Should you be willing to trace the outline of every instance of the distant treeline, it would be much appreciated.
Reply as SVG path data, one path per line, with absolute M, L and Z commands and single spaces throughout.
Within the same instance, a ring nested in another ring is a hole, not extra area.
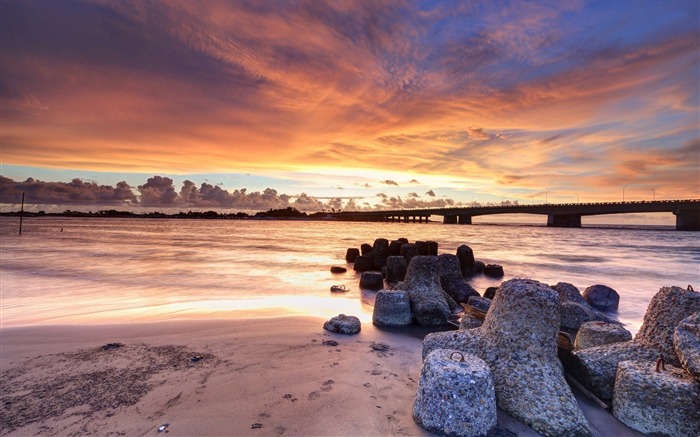
M 237 220 L 244 219 L 263 219 L 267 218 L 280 219 L 323 219 L 328 217 L 327 212 L 317 212 L 310 215 L 299 211 L 293 207 L 288 207 L 283 209 L 271 209 L 267 211 L 256 212 L 253 216 L 243 212 L 233 213 L 219 213 L 215 211 L 191 211 L 169 214 L 157 211 L 145 213 L 138 213 L 130 211 L 121 211 L 112 209 L 108 210 L 102 210 L 95 212 L 90 211 L 86 212 L 67 210 L 60 213 L 46 213 L 45 211 L 31 212 L 26 211 L 22 214 L 26 217 L 108 217 L 131 218 L 164 218 L 187 219 L 233 219 Z M 0 216 L 20 216 L 20 211 L 0 213 Z

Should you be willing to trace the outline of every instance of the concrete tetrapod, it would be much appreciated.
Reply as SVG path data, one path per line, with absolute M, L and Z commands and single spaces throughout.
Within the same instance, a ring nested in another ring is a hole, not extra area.
M 423 343 L 423 357 L 436 349 L 453 349 L 477 355 L 490 366 L 493 377 L 498 406 L 514 417 L 546 436 L 592 436 L 585 418 L 564 378 L 557 356 L 557 338 L 560 320 L 559 299 L 557 292 L 546 285 L 529 279 L 512 279 L 501 284 L 481 327 L 466 330 L 428 334 Z

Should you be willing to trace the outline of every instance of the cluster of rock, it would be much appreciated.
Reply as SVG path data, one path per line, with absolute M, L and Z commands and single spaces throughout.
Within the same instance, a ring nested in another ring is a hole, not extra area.
M 583 325 L 576 338 L 577 348 L 574 352 L 570 370 L 589 390 L 602 399 L 611 400 L 613 415 L 632 428 L 645 433 L 678 436 L 700 436 L 700 293 L 678 287 L 663 287 L 652 299 L 645 315 L 642 327 L 635 337 L 624 338 L 612 332 L 605 333 L 612 341 L 604 345 L 596 341 L 591 342 L 589 336 L 599 327 Z

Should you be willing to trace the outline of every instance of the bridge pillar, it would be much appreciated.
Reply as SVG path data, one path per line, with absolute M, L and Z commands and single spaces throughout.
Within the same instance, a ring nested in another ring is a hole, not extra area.
M 676 216 L 676 230 L 691 231 L 700 231 L 700 210 L 678 210 L 673 212 Z
M 409 216 L 407 215 L 403 217 L 404 224 L 405 223 L 409 223 Z
M 458 217 L 456 216 L 458 215 L 445 215 L 443 218 L 443 223 L 446 224 L 457 224 Z
M 547 227 L 581 227 L 581 215 L 575 214 L 548 214 Z
M 466 215 L 459 215 L 458 218 L 458 223 L 461 225 L 468 224 L 472 224 L 472 216 Z

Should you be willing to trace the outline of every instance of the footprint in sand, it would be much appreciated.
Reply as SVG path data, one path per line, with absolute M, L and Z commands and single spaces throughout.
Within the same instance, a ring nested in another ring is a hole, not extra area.
M 308 398 L 310 400 L 314 400 L 319 398 L 320 396 L 320 394 L 319 393 L 314 391 L 314 392 L 309 393 Z
M 322 383 L 322 385 L 321 390 L 325 392 L 332 390 L 333 389 L 332 385 L 336 382 L 333 380 L 328 380 Z
M 282 435 L 286 432 L 286 428 L 283 426 L 280 425 L 276 427 L 275 431 L 277 435 Z

